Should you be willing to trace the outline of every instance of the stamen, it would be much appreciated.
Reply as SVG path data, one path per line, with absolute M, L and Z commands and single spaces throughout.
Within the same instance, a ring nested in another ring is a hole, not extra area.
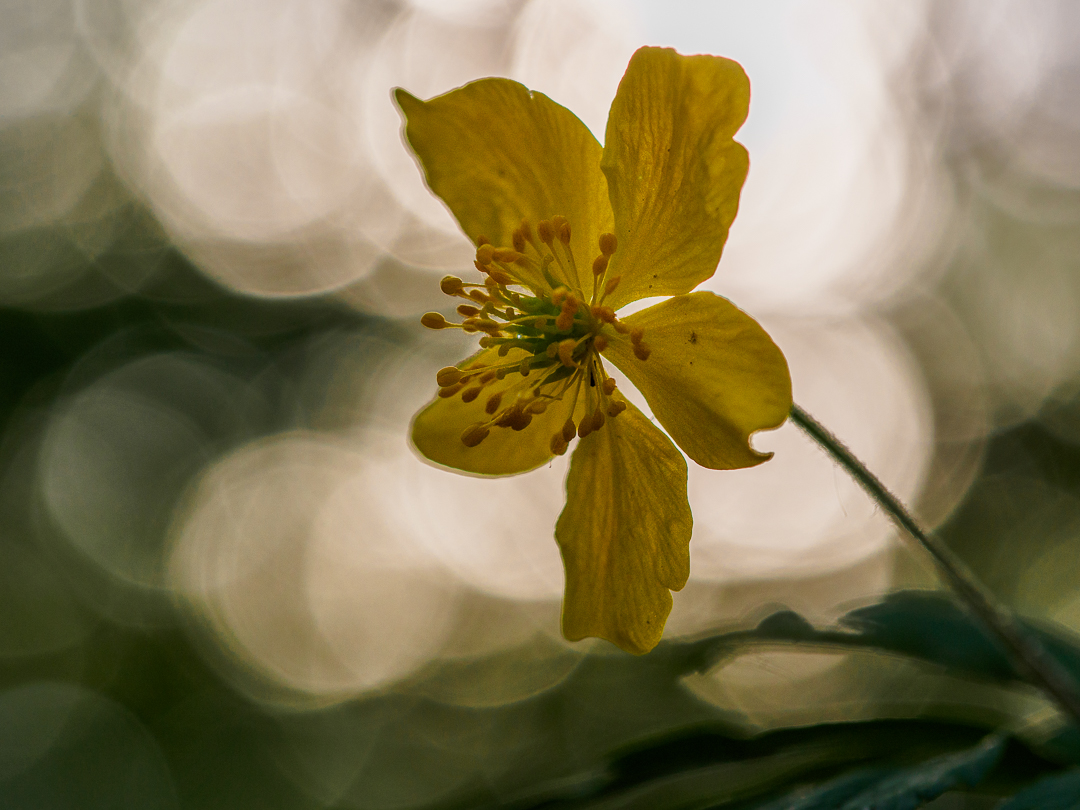
M 460 294 L 463 290 L 464 284 L 461 279 L 451 275 L 447 275 L 440 281 L 440 288 L 442 292 L 448 295 L 453 296 Z
M 617 246 L 617 239 L 614 233 L 605 233 L 600 235 L 599 240 L 599 248 L 604 256 L 609 257 L 616 252 Z
M 604 296 L 609 295 L 616 289 L 621 280 L 621 276 L 615 276 L 607 281 L 604 288 Z
M 611 377 L 607 377 L 602 384 L 602 389 L 605 395 L 610 396 L 612 395 L 616 388 L 616 383 L 615 379 Z
M 595 276 L 601 276 L 606 272 L 608 264 L 608 257 L 602 254 L 594 259 L 592 266 L 592 271 Z
M 461 398 L 463 402 L 470 403 L 476 399 L 483 390 L 483 385 L 466 389 L 462 393 Z
M 441 386 L 451 386 L 459 382 L 464 375 L 461 370 L 453 366 L 448 366 L 439 370 L 436 375 L 436 381 Z
M 561 435 L 565 443 L 568 443 L 576 434 L 577 429 L 573 419 L 572 418 L 568 418 L 562 429 Z
M 572 359 L 572 354 L 576 347 L 578 342 L 572 339 L 566 339 L 560 342 L 557 350 L 559 358 L 563 365 L 569 368 L 578 368 L 578 364 Z
M 607 339 L 602 335 L 597 335 L 593 341 L 593 348 L 598 352 L 603 352 L 608 347 L 609 343 Z
M 489 415 L 493 414 L 497 411 L 502 399 L 502 392 L 496 392 L 489 397 L 485 406 L 485 410 Z
M 489 435 L 490 431 L 488 427 L 482 423 L 478 423 L 469 427 L 462 433 L 461 440 L 466 447 L 475 447 L 480 443 Z
M 607 412 L 609 417 L 613 418 L 617 416 L 625 410 L 627 406 L 624 400 L 615 400 L 608 406 L 608 410 Z
M 458 306 L 456 311 L 462 316 L 467 318 L 476 316 L 480 313 L 480 309 L 467 304 L 462 304 Z
M 643 342 L 633 344 L 633 353 L 639 360 L 643 361 L 647 360 L 651 353 L 651 349 Z
M 439 390 L 438 395 L 441 398 L 448 398 L 455 395 L 465 387 L 465 382 L 460 382 L 448 387 L 444 387 Z
M 633 327 L 630 332 L 630 339 L 633 344 L 638 344 L 642 341 L 643 335 L 643 329 L 640 327 Z
M 568 450 L 568 441 L 564 439 L 562 433 L 555 433 L 550 440 L 549 448 L 552 453 L 557 456 L 562 456 Z
M 454 325 L 448 323 L 440 313 L 434 312 L 428 312 L 423 315 L 421 319 L 421 324 L 427 328 L 436 330 L 448 328 Z
M 545 244 L 551 247 L 553 241 L 555 236 L 555 228 L 552 222 L 548 220 L 540 220 L 537 225 L 537 233 L 541 241 Z

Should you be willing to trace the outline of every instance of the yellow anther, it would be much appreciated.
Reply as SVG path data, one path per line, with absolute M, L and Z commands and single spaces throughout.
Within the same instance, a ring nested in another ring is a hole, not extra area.
M 564 454 L 568 448 L 568 441 L 566 441 L 561 433 L 555 433 L 552 437 L 549 446 L 550 451 L 555 455 L 560 456 Z
M 543 414 L 546 410 L 548 406 L 547 400 L 541 399 L 536 399 L 526 407 L 526 411 L 531 414 L 538 415 Z
M 474 317 L 478 315 L 480 311 L 478 308 L 467 304 L 462 304 L 457 307 L 457 312 L 462 316 L 467 318 L 470 317 Z
M 572 418 L 568 418 L 563 427 L 561 435 L 566 443 L 567 443 L 573 439 L 576 434 L 577 428 Z
M 615 330 L 621 334 L 626 334 L 630 331 L 630 327 L 623 322 L 616 319 L 612 321 L 612 325 L 614 326 Z
M 590 308 L 593 316 L 605 322 L 605 323 L 614 324 L 616 320 L 615 312 L 609 307 L 601 305 L 595 305 Z
M 570 223 L 564 219 L 557 227 L 558 229 L 558 236 L 563 245 L 569 245 L 571 238 L 571 230 Z
M 635 357 L 643 361 L 647 360 L 651 353 L 651 350 L 644 342 L 641 342 L 633 344 L 633 350 Z
M 621 279 L 621 276 L 617 276 L 610 279 L 606 282 L 604 290 L 604 294 L 607 295 L 611 294 L 617 287 Z
M 625 402 L 621 400 L 614 401 L 608 406 L 607 413 L 609 417 L 614 418 L 624 411 L 627 407 Z
M 573 352 L 577 345 L 577 341 L 571 338 L 569 338 L 560 342 L 557 347 L 558 356 L 563 365 L 569 368 L 576 368 L 579 366 L 574 361 L 572 357 Z
M 478 342 L 481 348 L 491 348 L 499 344 L 499 340 L 492 336 L 485 335 L 485 336 L 480 338 Z
M 515 410 L 513 420 L 509 426 L 516 431 L 521 431 L 528 427 L 532 420 L 532 414 L 526 411 L 519 410 Z
M 531 355 L 523 358 L 520 363 L 518 370 L 523 377 L 527 377 L 530 371 L 532 357 Z
M 453 396 L 463 389 L 466 383 L 460 382 L 448 387 L 444 387 L 439 390 L 438 395 L 441 398 L 448 398 Z
M 601 276 L 606 272 L 608 264 L 608 257 L 604 255 L 600 255 L 595 258 L 592 265 L 592 271 L 595 276 Z
M 584 439 L 593 431 L 593 424 L 590 416 L 586 415 L 582 420 L 578 428 L 578 437 Z
M 638 344 L 642 341 L 644 333 L 642 327 L 633 327 L 630 332 L 630 339 L 633 344 Z
M 602 389 L 605 395 L 611 396 L 616 388 L 616 382 L 614 378 L 609 377 L 604 380 L 602 385 Z
M 461 436 L 462 443 L 467 447 L 474 447 L 481 443 L 489 434 L 490 430 L 482 422 L 471 426 L 464 431 Z
M 451 326 L 440 313 L 434 312 L 428 312 L 423 315 L 421 319 L 421 324 L 430 329 L 443 329 Z
M 519 229 L 512 234 L 512 243 L 515 251 L 516 251 L 520 254 L 524 253 L 526 246 L 526 239 L 522 231 Z
M 546 346 L 545 352 L 546 356 L 551 359 L 554 359 L 558 353 L 558 344 L 554 343 L 551 343 Z
M 547 220 L 542 220 L 538 222 L 537 229 L 537 233 L 540 239 L 544 244 L 551 245 L 555 235 L 555 227 L 551 221 Z
M 501 403 L 502 396 L 502 392 L 496 392 L 489 397 L 485 406 L 485 411 L 489 414 L 494 414 Z
M 469 298 L 482 304 L 490 302 L 491 298 L 481 290 L 477 289 L 472 289 L 468 294 Z
M 451 275 L 447 275 L 440 281 L 440 288 L 442 292 L 448 295 L 456 295 L 463 291 L 463 283 L 461 279 Z
M 533 238 L 531 226 L 528 219 L 523 219 L 521 222 L 518 230 L 527 242 L 531 242 Z
M 609 345 L 607 338 L 602 335 L 597 335 L 593 341 L 593 346 L 597 352 L 603 352 Z
M 555 322 L 556 329 L 559 331 L 567 331 L 572 327 L 574 319 L 578 309 L 578 304 L 577 300 L 572 294 L 568 294 L 563 302 L 560 313 Z
M 481 385 L 485 385 L 496 379 L 498 375 L 498 370 L 492 370 L 490 369 L 479 376 L 478 381 Z
M 561 305 L 569 293 L 568 288 L 561 286 L 553 290 L 551 297 L 552 303 L 557 306 Z
M 476 240 L 476 244 L 478 248 L 483 245 L 490 244 L 490 239 L 485 235 L 479 235 Z
M 495 281 L 498 285 L 506 286 L 514 283 L 513 278 L 509 275 L 496 267 L 488 267 L 487 270 L 491 279 Z
M 479 246 L 476 252 L 476 261 L 482 265 L 486 265 L 490 264 L 495 254 L 496 250 L 490 243 L 486 243 Z
M 600 407 L 598 406 L 591 416 L 592 426 L 592 431 L 596 431 L 603 427 L 605 420 L 604 414 Z
M 521 253 L 515 250 L 505 249 L 499 249 L 494 252 L 493 257 L 495 261 L 505 263 L 512 263 L 521 257 Z
M 461 381 L 464 374 L 457 367 L 449 366 L 439 370 L 436 375 L 436 380 L 439 385 L 444 387 L 453 385 Z
M 470 403 L 476 399 L 483 390 L 483 386 L 478 385 L 467 389 L 462 392 L 461 398 L 466 403 Z
M 615 253 L 617 248 L 617 240 L 615 234 L 611 233 L 602 233 L 599 238 L 599 247 L 603 255 L 608 256 L 608 257 Z

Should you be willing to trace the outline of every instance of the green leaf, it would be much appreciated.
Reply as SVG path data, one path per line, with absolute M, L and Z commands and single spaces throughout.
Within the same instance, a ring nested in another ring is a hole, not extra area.
M 863 810 L 912 810 L 958 786 L 976 786 L 996 766 L 1004 750 L 1007 739 L 1004 735 L 995 734 L 987 737 L 978 745 L 969 750 L 937 756 L 909 768 L 863 770 L 847 774 L 801 795 L 790 795 L 758 806 L 758 810 Z
M 1074 769 L 1065 773 L 1045 778 L 1017 794 L 997 808 L 997 810 L 1072 810 L 1080 806 L 1080 769 Z

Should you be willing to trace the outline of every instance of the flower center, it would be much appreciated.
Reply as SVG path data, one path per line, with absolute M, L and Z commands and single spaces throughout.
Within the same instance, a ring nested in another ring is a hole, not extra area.
M 512 235 L 513 248 L 495 247 L 484 237 L 479 237 L 475 265 L 485 278 L 483 283 L 466 283 L 454 276 L 445 276 L 440 285 L 444 294 L 465 299 L 456 309 L 464 319 L 461 324 L 449 323 L 440 313 L 427 313 L 420 321 L 431 329 L 460 328 L 469 333 L 482 333 L 479 343 L 484 349 L 497 349 L 497 360 L 475 360 L 463 367 L 446 367 L 437 372 L 440 398 L 459 396 L 466 404 L 485 396 L 484 410 L 490 416 L 464 430 L 460 440 L 468 447 L 477 446 L 495 427 L 523 430 L 551 405 L 570 395 L 569 417 L 561 429 L 551 437 L 550 448 L 557 456 L 564 453 L 575 434 L 583 438 L 627 408 L 599 357 L 608 344 L 611 331 L 629 335 L 635 356 L 644 362 L 650 354 L 641 329 L 630 329 L 602 300 L 618 286 L 619 277 L 608 278 L 608 264 L 618 245 L 613 233 L 602 234 L 599 239 L 600 254 L 593 260 L 591 293 L 587 300 L 581 289 L 574 289 L 568 280 L 578 278 L 577 264 L 570 247 L 571 225 L 563 216 L 538 222 L 535 232 L 527 220 Z M 578 425 L 573 418 L 581 402 L 584 415 Z

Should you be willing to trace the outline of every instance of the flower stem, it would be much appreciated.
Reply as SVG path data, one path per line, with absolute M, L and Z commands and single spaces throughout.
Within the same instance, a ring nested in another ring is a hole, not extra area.
M 1080 699 L 1074 679 L 1016 619 L 962 561 L 938 538 L 923 529 L 907 509 L 857 457 L 833 434 L 797 405 L 792 405 L 790 419 L 818 444 L 849 473 L 892 519 L 930 554 L 947 584 L 955 591 L 965 605 L 993 634 L 1009 653 L 1018 672 L 1030 683 L 1038 687 L 1058 703 L 1061 708 L 1080 726 Z

